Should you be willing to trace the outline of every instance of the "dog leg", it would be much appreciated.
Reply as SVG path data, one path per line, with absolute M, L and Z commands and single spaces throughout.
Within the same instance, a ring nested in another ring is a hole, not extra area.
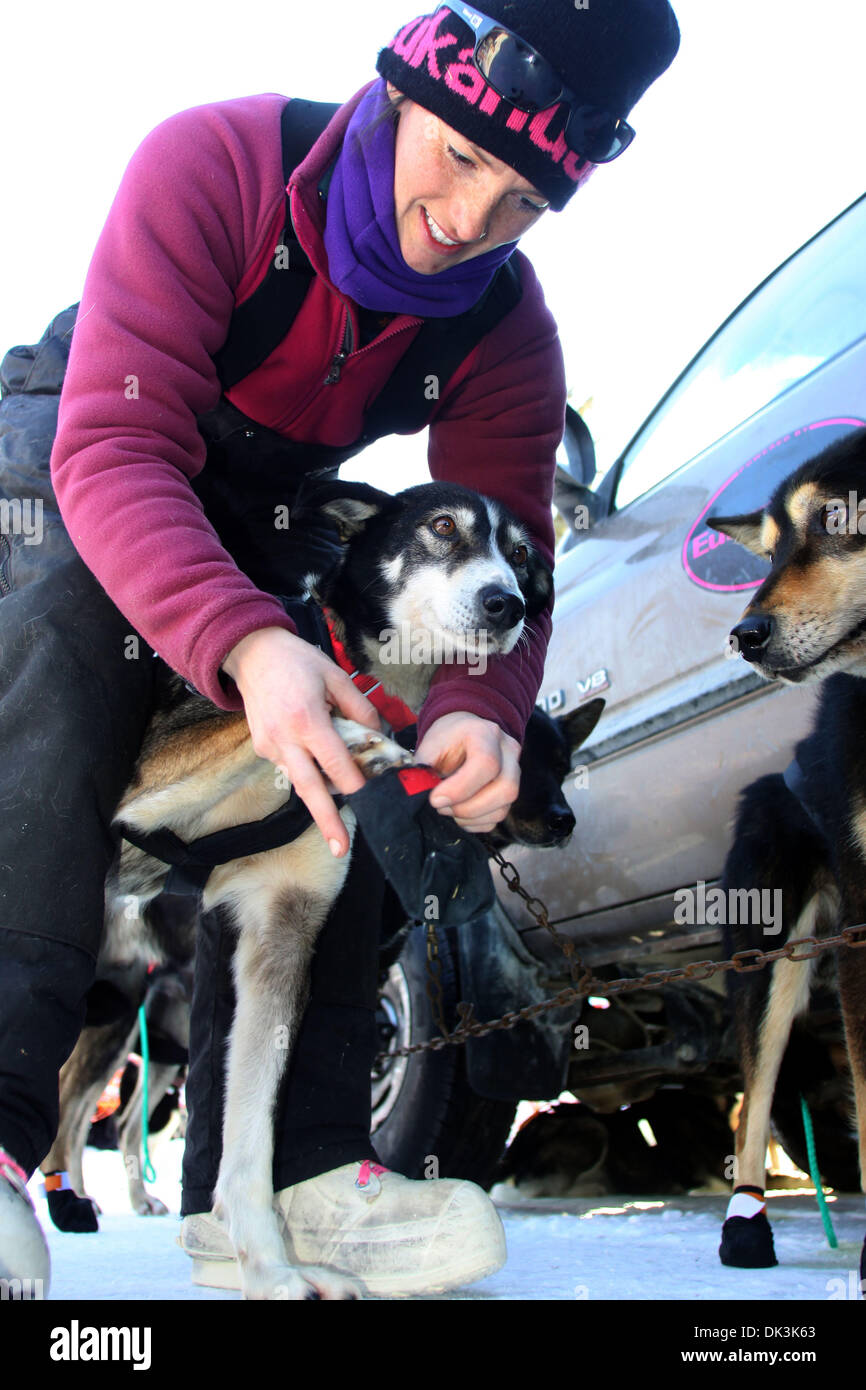
M 349 859 L 335 860 L 315 825 L 286 847 L 230 863 L 213 870 L 202 903 L 206 912 L 222 903 L 234 913 L 239 938 L 235 953 L 236 1010 L 228 1051 L 227 1093 L 221 1163 L 215 1191 L 215 1210 L 225 1221 L 239 1261 L 245 1298 L 355 1298 L 359 1292 L 355 1283 L 331 1270 L 287 1265 L 282 1231 L 273 1208 L 272 1159 L 274 1152 L 274 1105 L 303 1010 L 314 943 L 345 880 Z M 393 741 L 357 722 L 338 718 L 333 723 L 366 778 L 411 762 L 411 755 Z M 342 815 L 352 835 L 355 818 L 347 808 Z
M 353 759 L 368 780 L 381 774 L 390 768 L 409 765 L 414 761 L 411 754 L 390 738 L 355 721 L 335 716 L 333 723 L 336 730 L 345 743 Z
M 118 1141 L 127 1176 L 130 1203 L 134 1211 L 142 1216 L 167 1214 L 169 1209 L 161 1200 L 147 1190 L 142 1177 L 143 1158 L 142 1151 L 143 1129 L 143 1065 L 139 1068 L 135 1087 L 118 1123 Z M 151 1063 L 149 1068 L 148 1087 L 148 1106 L 150 1117 L 178 1076 L 178 1065 L 170 1063 L 156 1064 Z
M 66 1172 L 71 1187 L 47 1192 L 47 1203 L 52 1222 L 59 1229 L 66 1232 L 90 1233 L 98 1230 L 98 1205 L 86 1194 L 82 1170 L 82 1155 L 91 1120 L 104 1086 L 104 1079 L 81 1090 L 67 1091 L 64 1098 L 63 1075 L 61 1070 L 61 1095 L 60 1126 L 51 1149 L 40 1166 L 44 1176 Z
M 794 1018 L 807 1007 L 814 961 L 791 962 L 783 959 L 774 964 L 764 1011 L 755 1037 L 746 1037 L 743 1058 L 745 1088 L 744 1103 L 736 1136 L 735 1189 L 723 1228 L 719 1253 L 722 1264 L 746 1268 L 763 1268 L 777 1264 L 770 1227 L 763 1204 L 766 1151 L 769 1138 L 770 1114 L 779 1069 L 788 1043 Z M 828 900 L 819 892 L 808 901 L 788 939 L 792 941 L 815 933 L 816 923 L 827 918 Z
M 230 1040 L 222 1159 L 215 1195 L 215 1211 L 224 1218 L 239 1259 L 244 1298 L 256 1299 L 356 1298 L 360 1292 L 356 1283 L 333 1271 L 309 1266 L 296 1268 L 287 1264 L 281 1229 L 273 1209 L 273 1114 L 278 1090 L 306 1002 L 308 974 L 315 940 L 345 880 L 349 860 L 335 861 L 315 826 L 288 847 L 215 871 L 202 905 L 207 911 L 220 900 L 232 907 L 240 930 L 234 962 L 237 1004 Z M 412 761 L 411 756 L 393 741 L 353 721 L 337 718 L 334 722 L 352 757 L 367 778 Z M 355 819 L 348 810 L 342 813 L 352 836 Z
M 130 1017 L 122 1016 L 106 1024 L 85 1026 L 72 1053 L 61 1070 L 59 1078 L 59 1127 L 53 1146 L 40 1165 L 43 1174 L 67 1171 L 72 1190 L 64 1189 L 48 1194 L 48 1205 L 53 1224 L 63 1231 L 83 1233 L 97 1231 L 99 1206 L 86 1194 L 82 1170 L 82 1157 L 93 1114 L 106 1084 L 126 1055 L 130 1036 Z
M 861 952 L 844 947 L 838 954 L 838 974 L 840 998 L 853 1085 L 858 1133 L 861 1191 L 866 1192 L 866 1021 L 866 963 Z M 860 1284 L 861 1296 L 866 1297 L 866 1239 L 864 1239 L 860 1260 Z M 855 914 L 855 920 L 863 921 L 862 911 Z
M 317 828 L 313 827 L 286 849 L 260 857 L 258 882 L 244 885 L 245 872 L 233 875 L 231 899 L 240 933 L 234 960 L 237 1002 L 230 1040 L 222 1159 L 215 1195 L 215 1210 L 225 1221 L 240 1264 L 243 1296 L 249 1299 L 355 1298 L 358 1286 L 340 1274 L 315 1267 L 294 1268 L 287 1263 L 280 1226 L 273 1208 L 274 1110 L 278 1089 L 299 1024 L 306 997 L 308 972 L 315 939 L 341 886 L 348 864 L 333 859 Z M 261 881 L 267 868 L 268 893 Z M 256 872 L 251 858 L 248 872 Z M 309 887 L 298 886 L 299 876 Z

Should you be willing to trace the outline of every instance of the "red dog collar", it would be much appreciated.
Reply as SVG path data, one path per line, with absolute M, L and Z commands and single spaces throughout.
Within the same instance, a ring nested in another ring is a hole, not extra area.
M 395 731 L 400 731 L 418 722 L 415 713 L 402 701 L 386 693 L 380 681 L 376 680 L 374 676 L 359 672 L 354 666 L 336 634 L 332 615 L 329 610 L 324 609 L 325 616 L 336 662 L 351 678 L 360 692 L 367 697 L 382 716 Z

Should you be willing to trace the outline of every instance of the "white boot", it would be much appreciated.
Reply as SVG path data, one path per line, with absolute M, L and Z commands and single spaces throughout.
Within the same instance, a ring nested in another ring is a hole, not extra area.
M 226 1226 L 212 1212 L 190 1215 L 183 1218 L 178 1243 L 193 1261 L 192 1283 L 201 1286 L 240 1291 L 241 1285 L 240 1270 Z
M 493 1204 L 481 1188 L 467 1180 L 441 1179 L 413 1181 L 370 1161 L 350 1164 L 283 1190 L 276 1197 L 286 1222 L 286 1244 L 294 1262 L 328 1265 L 356 1278 L 370 1294 L 393 1297 L 443 1292 L 480 1280 L 504 1266 L 507 1254 L 503 1225 Z
M 27 1175 L 9 1154 L 0 1147 L 0 1282 L 0 1295 L 10 1299 L 40 1299 L 47 1296 L 50 1283 L 50 1257 L 46 1241 L 26 1187 Z
M 413 1181 L 369 1161 L 352 1163 L 276 1193 L 275 1205 L 285 1222 L 284 1237 L 288 1260 L 295 1265 L 324 1265 L 356 1278 L 370 1295 L 394 1297 L 443 1292 L 481 1279 L 501 1268 L 507 1255 L 504 1231 L 497 1210 L 481 1188 L 465 1180 L 441 1179 Z M 179 1244 L 194 1259 L 192 1282 L 226 1289 L 240 1289 L 239 1271 L 225 1227 L 211 1213 L 184 1218 Z

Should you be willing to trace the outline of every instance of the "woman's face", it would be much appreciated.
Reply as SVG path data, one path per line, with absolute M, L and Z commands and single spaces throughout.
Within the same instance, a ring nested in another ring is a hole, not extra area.
M 396 141 L 394 194 L 396 220 L 402 255 L 409 266 L 418 273 L 431 275 L 516 240 L 539 219 L 549 204 L 519 173 L 464 137 L 420 105 L 406 99 L 401 106 Z

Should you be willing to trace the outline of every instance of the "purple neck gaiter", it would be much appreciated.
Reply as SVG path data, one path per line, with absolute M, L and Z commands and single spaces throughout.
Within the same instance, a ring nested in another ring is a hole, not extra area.
M 462 264 L 428 276 L 410 269 L 401 253 L 394 206 L 395 123 L 382 113 L 390 108 L 385 79 L 379 79 L 362 99 L 348 126 L 328 191 L 325 237 L 330 276 L 335 286 L 362 307 L 390 313 L 402 313 L 427 317 L 451 317 L 470 309 L 480 298 L 496 271 L 516 249 L 513 241 Z

